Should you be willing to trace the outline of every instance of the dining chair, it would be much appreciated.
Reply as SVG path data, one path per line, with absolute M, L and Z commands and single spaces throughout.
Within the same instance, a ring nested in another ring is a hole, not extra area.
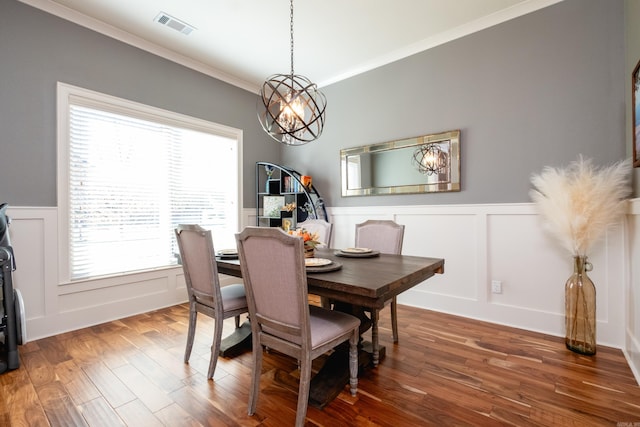
M 390 220 L 368 220 L 364 222 L 356 225 L 355 236 L 355 243 L 356 247 L 369 248 L 384 254 L 401 254 L 404 234 L 404 226 Z M 396 297 L 390 299 L 393 342 L 398 344 L 397 310 L 396 303 Z M 378 310 L 372 310 L 372 334 L 376 334 L 372 340 L 377 341 L 377 328 Z M 385 305 L 389 304 L 388 300 Z
M 325 247 L 329 247 L 332 245 L 330 243 L 332 234 L 332 230 L 333 224 L 321 219 L 308 219 L 308 220 L 298 223 L 298 228 L 304 228 L 310 232 L 318 234 L 318 239 Z
M 253 350 L 252 382 L 250 390 L 248 415 L 254 415 L 260 390 L 263 348 L 274 350 L 298 359 L 300 374 L 295 426 L 303 426 L 307 410 L 313 360 L 349 340 L 350 393 L 355 396 L 357 390 L 359 319 L 348 314 L 309 305 L 305 264 L 302 239 L 289 235 L 278 228 L 247 227 L 240 233 L 236 234 L 236 238 L 243 280 L 245 284 L 251 322 Z
M 181 224 L 175 229 L 175 233 L 179 249 L 188 294 L 189 306 L 189 321 L 187 342 L 183 361 L 188 364 L 193 345 L 198 312 L 213 318 L 215 322 L 214 336 L 211 348 L 211 354 L 207 378 L 212 379 L 216 366 L 221 344 L 224 319 L 235 317 L 235 327 L 239 328 L 241 314 L 248 312 L 244 286 L 240 284 L 233 284 L 221 287 L 216 262 L 211 231 L 194 224 Z

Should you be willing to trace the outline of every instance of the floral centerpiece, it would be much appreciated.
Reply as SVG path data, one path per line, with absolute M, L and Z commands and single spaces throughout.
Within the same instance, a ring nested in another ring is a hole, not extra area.
M 291 235 L 297 236 L 302 238 L 304 243 L 305 256 L 310 258 L 314 256 L 316 247 L 321 244 L 319 237 L 318 233 L 312 233 L 304 228 L 295 230 L 290 230 L 288 233 Z
M 605 234 L 607 227 L 618 223 L 626 212 L 626 198 L 631 192 L 629 181 L 631 166 L 630 160 L 621 161 L 609 167 L 595 168 L 590 160 L 584 160 L 581 155 L 577 161 L 572 162 L 564 169 L 549 167 L 544 168 L 541 174 L 534 175 L 531 180 L 534 187 L 529 194 L 535 203 L 545 229 L 558 240 L 560 244 L 574 256 L 574 272 L 565 285 L 565 323 L 566 335 L 565 342 L 568 349 L 583 354 L 592 355 L 596 352 L 595 329 L 596 325 L 595 312 L 595 287 L 585 272 L 592 270 L 592 266 L 587 260 L 587 254 L 595 243 Z

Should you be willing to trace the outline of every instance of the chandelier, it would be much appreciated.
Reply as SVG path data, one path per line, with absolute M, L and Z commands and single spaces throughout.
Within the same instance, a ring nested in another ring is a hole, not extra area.
M 290 0 L 290 32 L 291 70 L 290 74 L 278 74 L 270 76 L 263 84 L 260 93 L 258 104 L 258 118 L 264 130 L 274 139 L 284 144 L 291 145 L 303 145 L 320 137 L 324 126 L 326 105 L 326 99 L 323 93 L 318 90 L 317 86 L 304 76 L 294 74 L 294 64 L 293 57 L 294 47 L 293 24 L 293 0 Z
M 416 149 L 413 154 L 413 162 L 418 171 L 428 176 L 445 172 L 448 166 L 448 154 L 440 148 L 439 144 L 433 143 L 423 144 Z

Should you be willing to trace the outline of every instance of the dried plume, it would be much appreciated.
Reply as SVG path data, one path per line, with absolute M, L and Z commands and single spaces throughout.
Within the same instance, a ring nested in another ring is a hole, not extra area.
M 575 256 L 586 256 L 596 241 L 604 235 L 608 226 L 618 223 L 626 212 L 626 198 L 631 192 L 630 180 L 631 170 L 631 159 L 618 162 L 608 167 L 597 168 L 592 165 L 592 161 L 579 156 L 578 160 L 572 162 L 565 168 L 545 167 L 541 173 L 532 176 L 531 181 L 535 188 L 530 191 L 530 197 L 536 204 L 538 211 L 544 222 L 545 229 L 558 239 L 561 244 Z

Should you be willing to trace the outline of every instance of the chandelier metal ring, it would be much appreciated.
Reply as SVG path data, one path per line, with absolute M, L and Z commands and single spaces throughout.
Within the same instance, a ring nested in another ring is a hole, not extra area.
M 430 143 L 419 146 L 414 152 L 412 161 L 419 172 L 428 176 L 443 173 L 449 166 L 449 155 L 441 149 L 436 143 Z
M 269 77 L 262 85 L 257 106 L 259 122 L 267 134 L 279 142 L 289 145 L 302 145 L 317 139 L 322 133 L 325 121 L 326 99 L 323 93 L 318 90 L 317 85 L 311 82 L 308 78 L 294 73 L 293 60 L 293 0 L 290 0 L 290 22 L 291 74 L 276 74 Z

